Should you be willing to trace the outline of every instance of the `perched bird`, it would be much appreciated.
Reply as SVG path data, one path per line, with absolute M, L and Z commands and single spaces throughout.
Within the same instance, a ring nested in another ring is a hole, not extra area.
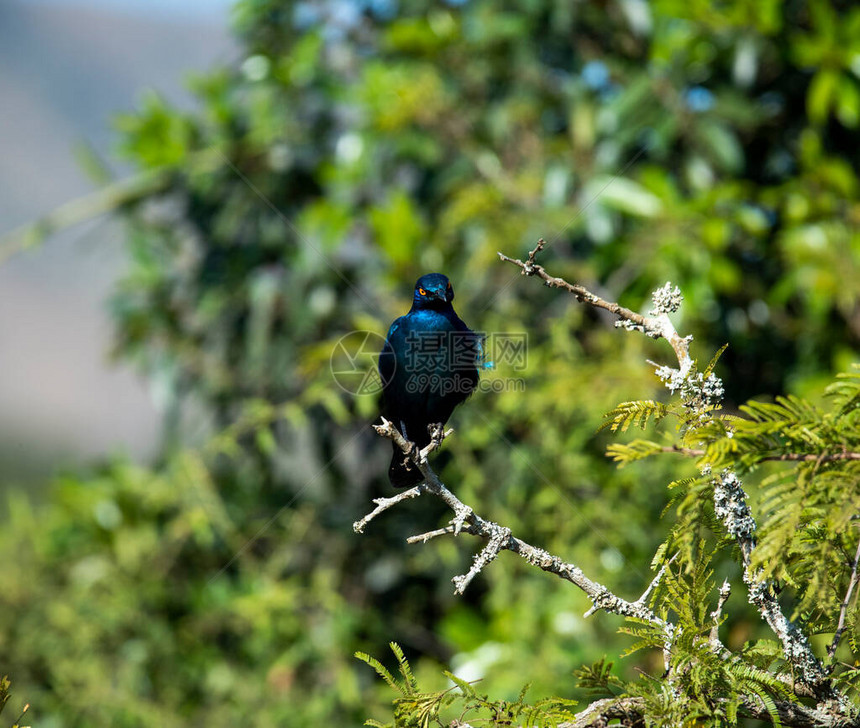
M 446 423 L 456 406 L 465 400 L 477 386 L 479 375 L 478 368 L 481 349 L 481 335 L 471 331 L 451 307 L 455 292 L 447 277 L 437 272 L 420 276 L 415 286 L 412 307 L 407 314 L 398 318 L 391 324 L 379 360 L 378 366 L 383 386 L 382 414 L 393 423 L 406 438 L 421 448 L 430 443 L 429 425 Z M 409 487 L 422 481 L 424 477 L 393 442 L 394 451 L 389 470 L 390 483 L 396 487 Z

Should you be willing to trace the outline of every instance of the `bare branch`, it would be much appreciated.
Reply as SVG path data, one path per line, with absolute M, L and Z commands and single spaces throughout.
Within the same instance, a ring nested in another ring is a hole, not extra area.
M 667 563 L 665 563 L 643 593 L 633 604 L 638 605 L 646 605 L 648 598 L 652 592 L 658 585 L 670 564 L 678 557 L 676 553 Z M 590 617 L 601 608 L 596 603 L 583 615 L 585 619 Z
M 787 461 L 810 462 L 826 462 L 848 460 L 860 460 L 860 453 L 854 452 L 842 452 L 829 454 L 790 453 L 768 456 L 762 459 L 769 461 Z
M 374 429 L 380 434 L 392 440 L 407 456 L 411 457 L 413 461 L 425 478 L 424 484 L 420 487 L 443 500 L 454 512 L 454 518 L 452 522 L 455 526 L 454 535 L 458 534 L 466 522 L 474 523 L 472 509 L 461 502 L 441 482 L 436 475 L 429 467 L 426 455 L 438 446 L 438 442 L 433 448 L 429 446 L 416 453 L 414 444 L 407 440 L 403 436 L 392 423 L 383 417 L 381 425 L 374 425 Z M 437 429 L 434 433 L 434 437 L 431 441 L 431 445 L 439 438 Z
M 607 301 L 578 284 L 572 284 L 561 278 L 550 276 L 543 267 L 534 262 L 536 256 L 544 247 L 545 241 L 541 238 L 534 249 L 529 252 L 526 262 L 511 258 L 498 251 L 498 255 L 501 260 L 516 265 L 522 269 L 522 275 L 540 277 L 548 287 L 560 288 L 574 295 L 578 301 L 606 310 L 620 318 L 618 324 L 622 328 L 641 331 L 652 338 L 665 338 L 673 348 L 680 363 L 691 362 L 688 351 L 689 340 L 679 336 L 668 316 L 668 311 L 657 310 L 653 316 L 645 316 L 612 302 Z
M 545 246 L 542 239 L 524 262 L 499 253 L 500 258 L 521 268 L 523 275 L 540 277 L 546 285 L 568 291 L 580 301 L 609 311 L 619 316 L 618 325 L 629 330 L 638 330 L 653 338 L 664 338 L 671 344 L 680 368 L 658 367 L 657 373 L 672 393 L 679 389 L 686 408 L 704 417 L 722 397 L 722 385 L 713 375 L 707 380 L 696 372 L 689 354 L 689 339 L 678 334 L 668 315 L 680 305 L 680 292 L 668 283 L 653 294 L 655 307 L 650 316 L 644 316 L 598 297 L 583 287 L 549 275 L 542 266 L 535 264 L 535 257 Z M 719 479 L 714 479 L 715 510 L 729 532 L 737 541 L 743 556 L 744 580 L 749 592 L 749 599 L 780 640 L 785 658 L 794 668 L 801 682 L 813 689 L 816 694 L 826 698 L 834 698 L 835 694 L 820 660 L 814 654 L 807 638 L 783 613 L 771 583 L 752 571 L 750 564 L 755 542 L 756 523 L 746 503 L 746 495 L 738 478 L 731 470 L 724 470 Z M 699 452 L 679 449 L 683 454 L 692 455 Z M 710 473 L 710 467 L 706 465 L 703 473 Z
M 100 189 L 60 205 L 39 219 L 23 225 L 0 236 L 0 263 L 20 251 L 41 243 L 46 237 L 71 226 L 87 221 L 116 210 L 124 205 L 141 200 L 164 189 L 170 180 L 170 175 L 164 170 L 149 171 L 114 182 Z
M 415 493 L 407 497 L 407 491 L 392 498 L 377 500 L 377 509 L 354 525 L 363 527 L 377 514 L 403 500 L 426 492 L 440 498 L 454 513 L 450 527 L 409 538 L 412 543 L 451 533 L 457 536 L 462 530 L 489 542 L 477 555 L 469 572 L 454 579 L 456 593 L 462 593 L 475 576 L 503 550 L 508 550 L 524 558 L 527 562 L 574 584 L 588 596 L 595 608 L 623 616 L 630 616 L 655 624 L 663 630 L 670 641 L 674 626 L 660 618 L 643 603 L 627 601 L 617 596 L 604 586 L 588 578 L 578 567 L 559 558 L 512 535 L 510 529 L 480 517 L 442 484 L 422 454 L 384 417 L 381 425 L 374 426 L 378 433 L 394 441 L 415 464 L 425 478 L 424 483 L 412 489 Z
M 395 496 L 387 498 L 379 498 L 372 500 L 378 506 L 371 512 L 358 521 L 354 522 L 353 528 L 356 533 L 363 533 L 366 525 L 378 515 L 402 501 L 418 497 L 423 493 L 424 485 L 418 485 Z
M 776 454 L 763 457 L 758 460 L 773 462 L 817 462 L 848 461 L 860 460 L 860 453 L 843 451 L 836 453 L 826 454 L 804 453 L 790 453 Z M 681 454 L 685 456 L 698 458 L 704 456 L 706 451 L 702 449 L 688 448 L 674 445 L 662 447 L 660 452 Z
M 622 725 L 634 728 L 644 728 L 645 724 L 643 714 L 645 709 L 644 702 L 641 698 L 630 697 L 626 698 L 613 698 L 598 700 L 589 705 L 586 709 L 577 714 L 574 721 L 560 724 L 557 728 L 606 728 L 612 720 L 620 720 Z
M 854 560 L 846 594 L 841 606 L 837 628 L 832 642 L 827 651 L 830 661 L 834 660 L 836 651 L 846 626 L 845 622 L 848 606 L 854 589 L 858 580 L 858 564 L 860 561 L 860 541 L 858 541 L 858 545 Z
M 722 650 L 723 646 L 719 639 L 718 631 L 723 608 L 731 593 L 731 586 L 727 578 L 725 579 L 719 591 L 719 597 L 717 607 L 710 615 L 714 622 L 713 626 L 710 633 L 709 640 L 714 648 Z
M 620 721 L 620 725 L 636 728 L 645 727 L 644 714 L 646 709 L 644 699 L 636 697 L 602 699 L 596 701 L 579 713 L 573 721 L 559 724 L 558 728 L 607 728 L 611 721 Z M 781 725 L 796 728 L 849 728 L 857 724 L 839 712 L 818 708 L 812 708 L 785 700 L 774 700 L 773 704 Z M 742 709 L 749 717 L 772 724 L 774 720 L 767 707 L 761 699 L 755 695 L 744 699 L 741 705 Z
M 407 543 L 411 544 L 420 543 L 425 543 L 434 538 L 445 535 L 454 533 L 454 526 L 447 526 L 447 527 L 413 536 L 407 538 Z M 470 527 L 468 526 L 464 530 L 468 531 Z

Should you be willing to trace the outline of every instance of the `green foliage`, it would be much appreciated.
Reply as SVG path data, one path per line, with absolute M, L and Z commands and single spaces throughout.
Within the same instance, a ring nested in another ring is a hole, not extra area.
M 472 556 L 463 538 L 405 548 L 405 537 L 440 525 L 438 505 L 419 501 L 377 520 L 360 541 L 350 527 L 384 493 L 388 447 L 368 430 L 377 399 L 340 390 L 331 378 L 330 355 L 341 337 L 355 330 L 379 333 L 405 309 L 417 274 L 442 269 L 455 283 L 458 310 L 472 327 L 494 334 L 529 333 L 527 365 L 500 362 L 486 380 L 521 379 L 525 389 L 479 392 L 453 418 L 457 432 L 433 464 L 461 498 L 523 537 L 569 559 L 619 594 L 639 594 L 651 577 L 643 565 L 657 552 L 656 567 L 678 553 L 672 579 L 691 579 L 702 552 L 711 553 L 714 573 L 730 572 L 732 547 L 712 510 L 713 483 L 664 447 L 692 448 L 759 473 L 778 466 L 800 482 L 759 482 L 761 567 L 787 581 L 813 628 L 830 629 L 854 553 L 847 514 L 856 512 L 856 461 L 768 464 L 762 458 L 801 444 L 827 453 L 856 437 L 857 382 L 840 378 L 830 411 L 820 404 L 775 421 L 714 417 L 692 422 L 683 407 L 657 402 L 659 385 L 641 363 L 666 353 L 641 337 L 617 331 L 561 295 L 529 284 L 496 260 L 496 250 L 520 254 L 543 235 L 554 271 L 635 308 L 669 278 L 685 291 L 679 327 L 705 352 L 732 341 L 721 362 L 730 404 L 786 393 L 808 400 L 857 353 L 856 303 L 860 290 L 856 140 L 856 9 L 835 2 L 581 3 L 541 0 L 509 8 L 492 1 L 367 3 L 345 19 L 336 12 L 342 3 L 242 0 L 233 10 L 240 62 L 195 77 L 196 109 L 187 113 L 148 93 L 137 111 L 118 119 L 119 147 L 140 177 L 105 196 L 124 218 L 128 271 L 109 303 L 116 327 L 114 355 L 146 375 L 166 412 L 162 452 L 149 468 L 118 459 L 55 479 L 41 504 L 12 493 L 0 543 L 7 560 L 0 574 L 0 635 L 11 673 L 51 726 L 228 725 L 358 725 L 387 700 L 350 656 L 400 642 L 426 695 L 438 695 L 439 662 L 475 666 L 490 693 L 529 713 L 518 693 L 526 671 L 537 695 L 568 695 L 573 670 L 631 646 L 610 620 L 582 621 L 586 598 L 527 566 L 502 557 L 458 600 L 449 581 Z M 652 649 L 615 663 L 626 690 L 647 700 L 651 714 L 728 720 L 704 694 L 755 691 L 732 666 L 688 679 L 680 698 L 656 678 L 633 679 L 637 670 L 659 676 Z M 607 423 L 614 432 L 670 422 L 681 429 L 611 449 L 621 471 L 604 457 L 603 413 L 636 396 Z M 766 629 L 751 606 L 739 604 L 723 629 L 753 644 L 743 663 L 776 672 L 755 650 Z M 491 721 L 494 703 L 459 686 L 449 695 Z M 679 649 L 698 656 L 705 623 L 698 615 Z M 857 610 L 852 606 L 840 659 L 857 653 Z M 833 678 L 851 683 L 857 671 L 840 666 Z
M 721 416 L 702 421 L 682 419 L 680 444 L 662 445 L 647 439 L 609 446 L 608 453 L 621 465 L 676 449 L 694 452 L 700 464 L 708 464 L 714 472 L 730 467 L 740 474 L 754 473 L 765 463 L 778 462 L 788 463 L 761 480 L 759 496 L 761 516 L 754 565 L 766 577 L 784 578 L 799 589 L 798 611 L 829 612 L 831 620 L 844 592 L 858 538 L 853 517 L 860 507 L 860 455 L 860 420 L 857 415 L 860 398 L 860 366 L 856 365 L 851 372 L 839 374 L 825 392 L 831 406 L 826 410 L 809 400 L 796 396 L 776 397 L 774 402 L 750 401 L 739 408 L 745 417 Z M 689 558 L 698 528 L 721 532 L 710 507 L 711 476 L 688 480 L 673 499 L 677 517 L 671 543 Z M 648 416 L 655 411 L 652 402 L 626 402 L 608 414 L 615 428 L 623 431 L 632 423 L 646 425 Z M 820 616 L 813 621 L 816 629 L 832 631 L 834 622 Z
M 0 713 L 2 713 L 9 699 L 10 695 L 9 690 L 12 683 L 6 675 L 0 678 Z M 28 710 L 29 708 L 29 704 L 24 706 L 24 707 L 20 715 L 10 724 L 10 728 L 19 728 L 21 719 Z
M 761 639 L 732 652 L 719 637 L 726 618 L 722 611 L 730 592 L 728 580 L 721 589 L 717 609 L 713 610 L 715 567 L 737 552 L 736 534 L 716 509 L 716 490 L 736 481 L 731 469 L 750 475 L 765 460 L 799 463 L 787 475 L 767 477 L 761 484 L 761 506 L 766 515 L 748 568 L 758 581 L 777 576 L 785 580 L 795 596 L 795 616 L 806 631 L 833 633 L 844 609 L 850 649 L 856 654 L 857 608 L 845 602 L 859 565 L 852 551 L 857 545 L 856 508 L 843 509 L 840 504 L 857 493 L 857 395 L 860 383 L 857 373 L 840 375 L 826 391 L 834 407 L 828 412 L 797 396 L 779 397 L 775 403 L 750 402 L 740 407 L 746 418 L 720 415 L 713 393 L 723 389 L 713 372 L 722 349 L 700 375 L 693 364 L 681 382 L 671 381 L 682 402 L 681 408 L 650 401 L 622 403 L 607 414 L 605 427 L 623 433 L 632 425 L 657 427 L 670 411 L 680 420 L 675 434 L 682 445 L 663 446 L 641 440 L 608 449 L 622 463 L 657 454 L 688 453 L 697 457 L 701 475 L 670 483 L 675 494 L 665 510 L 676 512 L 673 526 L 656 553 L 651 566 L 661 568 L 661 577 L 650 595 L 650 605 L 661 622 L 629 616 L 619 632 L 634 639 L 621 657 L 643 652 L 663 654 L 667 672 L 631 682 L 615 676 L 605 659 L 575 671 L 581 688 L 614 700 L 634 700 L 645 721 L 673 719 L 710 725 L 736 725 L 750 705 L 763 705 L 773 725 L 781 725 L 778 701 L 794 701 L 792 665 L 780 644 Z M 450 691 L 420 693 L 399 647 L 396 653 L 406 683 L 398 683 L 376 660 L 360 654 L 402 697 L 395 700 L 395 725 L 445 725 L 439 714 L 455 702 Z M 834 683 L 856 696 L 859 674 L 855 663 L 833 664 Z M 468 684 L 447 674 L 471 704 L 491 711 L 493 725 L 499 725 L 498 704 L 490 704 Z
M 715 641 L 719 624 L 710 612 L 713 570 L 722 549 L 735 547 L 735 540 L 714 510 L 714 489 L 730 470 L 751 477 L 766 463 L 781 463 L 759 482 L 758 511 L 761 515 L 750 567 L 758 580 L 781 579 L 792 591 L 795 617 L 809 633 L 835 633 L 841 613 L 850 632 L 850 649 L 856 657 L 857 642 L 853 638 L 858 609 L 845 601 L 857 568 L 858 531 L 855 524 L 860 490 L 858 404 L 860 364 L 852 372 L 839 374 L 825 390 L 829 410 L 798 396 L 777 397 L 774 402 L 751 401 L 740 407 L 744 417 L 720 415 L 702 399 L 698 407 L 678 409 L 677 443 L 667 434 L 667 446 L 643 440 L 608 447 L 609 454 L 622 465 L 650 456 L 678 452 L 696 456 L 701 475 L 670 483 L 675 493 L 666 511 L 674 511 L 674 523 L 668 538 L 658 549 L 653 564 L 667 569 L 651 600 L 658 615 L 676 624 L 671 645 L 661 630 L 648 623 L 620 629 L 638 640 L 627 653 L 649 648 L 663 650 L 681 679 L 672 683 L 683 698 L 672 709 L 685 718 L 733 723 L 744 700 L 752 695 L 762 701 L 775 724 L 780 723 L 774 699 L 790 699 L 790 668 L 779 645 L 763 639 L 734 654 Z M 655 411 L 653 402 L 626 402 L 607 415 L 622 433 L 633 422 L 646 428 L 648 416 Z M 835 682 L 855 695 L 858 688 L 856 659 L 836 665 Z M 644 691 L 627 686 L 624 695 L 644 698 L 652 711 L 666 704 L 661 687 Z M 700 378 L 693 369 L 687 380 L 699 382 L 712 375 L 718 354 Z M 692 396 L 686 384 L 679 386 L 682 398 Z
M 605 415 L 608 421 L 600 429 L 609 428 L 611 432 L 626 432 L 630 426 L 636 426 L 645 429 L 651 419 L 655 425 L 672 411 L 662 403 L 650 401 L 623 402 Z
M 605 658 L 602 658 L 591 665 L 584 665 L 573 672 L 579 686 L 598 696 L 608 695 L 613 696 L 617 695 L 617 690 L 623 687 L 624 682 L 612 673 L 613 662 L 607 662 Z
M 812 629 L 834 631 L 835 609 L 844 596 L 858 537 L 853 515 L 860 506 L 860 459 L 856 455 L 860 449 L 860 420 L 857 416 L 858 368 L 855 364 L 853 372 L 840 374 L 826 392 L 830 407 L 826 410 L 808 400 L 795 396 L 777 397 L 775 402 L 750 402 L 740 408 L 746 416 L 716 423 L 699 434 L 706 449 L 702 460 L 711 463 L 715 469 L 732 466 L 742 473 L 755 471 L 762 463 L 773 461 L 789 463 L 762 479 L 760 489 L 760 511 L 762 515 L 754 564 L 765 575 L 787 580 L 799 590 L 798 611 L 813 610 Z
M 791 699 L 791 689 L 776 674 L 758 665 L 745 654 L 726 654 L 725 648 L 713 642 L 715 631 L 725 619 L 715 619 L 709 603 L 714 589 L 711 561 L 713 555 L 703 540 L 697 545 L 693 564 L 687 570 L 683 566 L 669 567 L 652 597 L 654 608 L 663 618 L 671 618 L 676 627 L 671 642 L 667 644 L 663 632 L 647 622 L 636 627 L 624 627 L 621 631 L 635 637 L 638 641 L 627 652 L 645 649 L 661 650 L 670 661 L 672 694 L 668 698 L 663 682 L 653 678 L 623 685 L 623 696 L 643 698 L 647 715 L 658 716 L 665 710 L 686 720 L 704 721 L 713 725 L 737 725 L 741 705 L 752 696 L 763 702 L 776 725 L 779 721 L 774 699 Z
M 398 662 L 398 668 L 403 678 L 402 682 L 396 680 L 386 668 L 375 658 L 365 653 L 359 652 L 355 653 L 355 657 L 371 666 L 377 673 L 393 689 L 408 697 L 414 695 L 417 691 L 417 682 L 401 648 L 393 642 L 389 645 Z
M 637 439 L 625 444 L 615 444 L 608 446 L 607 453 L 620 467 L 638 460 L 644 459 L 651 456 L 659 454 L 664 451 L 664 447 L 658 443 L 647 440 Z
M 558 698 L 545 698 L 528 705 L 525 700 L 529 685 L 524 686 L 515 701 L 501 700 L 491 701 L 487 695 L 478 692 L 472 684 L 447 671 L 443 674 L 454 686 L 434 693 L 421 691 L 401 648 L 394 642 L 390 646 L 398 662 L 398 669 L 404 680 L 397 680 L 377 659 L 359 651 L 355 656 L 372 667 L 377 673 L 400 697 L 394 699 L 394 728 L 428 728 L 435 725 L 441 728 L 465 723 L 499 728 L 505 726 L 522 726 L 526 728 L 550 728 L 574 717 L 571 709 L 576 705 L 576 701 Z M 369 719 L 364 725 L 386 728 L 385 724 Z

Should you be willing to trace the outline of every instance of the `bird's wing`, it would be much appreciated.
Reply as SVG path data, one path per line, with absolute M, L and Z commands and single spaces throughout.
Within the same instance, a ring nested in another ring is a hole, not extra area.
M 474 353 L 474 362 L 477 369 L 482 368 L 487 358 L 485 353 L 486 339 L 485 335 L 481 332 L 472 331 L 465 322 L 454 313 L 453 324 L 457 331 L 463 332 L 468 342 L 467 346 L 467 350 L 470 356 Z

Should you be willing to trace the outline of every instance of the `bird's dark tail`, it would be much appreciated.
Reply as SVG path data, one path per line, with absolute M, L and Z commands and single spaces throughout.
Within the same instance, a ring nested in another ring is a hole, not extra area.
M 391 485 L 397 488 L 406 488 L 416 485 L 425 479 L 415 464 L 410 461 L 404 462 L 408 458 L 404 453 L 396 444 L 392 443 L 393 447 L 393 453 L 388 473 Z

